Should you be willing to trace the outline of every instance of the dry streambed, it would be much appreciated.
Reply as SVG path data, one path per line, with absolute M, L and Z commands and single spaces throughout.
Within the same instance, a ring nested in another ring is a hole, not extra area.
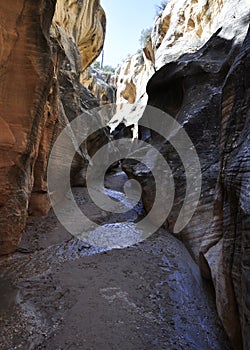
M 70 236 L 57 221 L 51 211 L 47 218 L 31 219 L 20 247 L 20 251 L 8 258 L 3 258 L 0 262 L 1 275 L 0 280 L 0 316 L 1 328 L 0 349 L 66 349 L 97 350 L 101 349 L 138 350 L 167 349 L 228 350 L 230 347 L 217 315 L 212 288 L 209 283 L 201 279 L 198 268 L 183 245 L 164 230 L 160 230 L 145 241 L 128 248 L 106 251 L 92 247 Z M 88 201 L 86 189 L 76 188 L 74 193 L 82 210 L 86 211 L 98 222 L 109 225 L 114 221 L 120 228 L 121 234 L 126 235 L 129 226 L 143 215 L 143 210 L 140 205 L 126 214 L 114 218 L 99 210 Z M 118 199 L 125 200 L 120 190 L 125 176 L 120 172 L 107 179 L 107 186 L 113 185 L 113 189 L 109 194 Z M 116 223 L 126 219 L 127 223 Z

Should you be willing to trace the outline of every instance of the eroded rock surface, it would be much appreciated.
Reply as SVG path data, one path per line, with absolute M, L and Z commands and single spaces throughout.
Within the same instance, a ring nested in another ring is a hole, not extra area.
M 219 169 L 219 147 L 220 125 L 221 88 L 237 51 L 232 41 L 225 40 L 215 34 L 206 45 L 196 53 L 185 55 L 176 62 L 172 62 L 158 70 L 148 83 L 147 91 L 149 96 L 148 104 L 165 112 L 178 121 L 180 125 L 184 125 L 186 131 L 194 145 L 198 154 L 201 165 L 202 175 L 202 192 L 198 210 L 190 223 L 180 237 L 190 249 L 196 260 L 198 259 L 201 243 L 208 232 L 213 216 L 213 197 Z M 173 231 L 185 194 L 186 177 L 180 157 L 171 145 L 171 140 L 167 141 L 153 131 L 147 132 L 141 128 L 141 134 L 143 139 L 149 138 L 154 147 L 161 151 L 170 163 L 175 179 L 176 187 L 175 202 L 167 222 L 169 229 Z M 130 167 L 131 161 L 123 161 L 123 168 L 129 175 L 138 178 L 143 177 L 143 199 L 146 209 L 150 211 L 155 195 L 153 188 L 153 178 L 149 171 L 144 172 L 142 177 L 137 165 Z M 143 118 L 154 121 L 154 115 L 146 109 Z M 161 172 L 162 164 L 155 159 L 154 167 Z M 158 215 L 164 215 L 164 204 Z
M 25 227 L 30 194 L 34 183 L 34 168 L 39 152 L 43 152 L 40 146 L 42 138 L 46 143 L 47 135 L 42 135 L 46 125 L 52 128 L 55 121 L 55 115 L 49 115 L 49 110 L 45 111 L 46 102 L 49 98 L 53 107 L 53 100 L 56 93 L 53 86 L 53 77 L 54 73 L 49 36 L 49 31 L 54 11 L 55 1 L 45 1 L 41 0 L 36 2 L 30 1 L 20 1 L 7 4 L 2 2 L 0 6 L 0 15 L 1 19 L 0 30 L 0 58 L 1 64 L 0 73 L 1 77 L 0 92 L 0 119 L 1 123 L 0 140 L 1 159 L 0 176 L 1 189 L 0 206 L 0 253 L 8 253 L 14 250 Z
M 249 281 L 248 258 L 245 252 L 249 249 L 247 235 L 249 219 L 249 190 L 248 186 L 249 176 L 249 136 L 248 123 L 249 95 L 247 82 L 249 70 L 249 39 L 246 40 L 240 52 L 239 40 L 228 40 L 221 37 L 218 31 L 197 53 L 184 55 L 176 61 L 169 63 L 156 72 L 149 82 L 147 88 L 149 97 L 148 104 L 158 108 L 174 117 L 185 129 L 194 144 L 200 160 L 202 173 L 202 188 L 201 197 L 195 214 L 190 222 L 178 236 L 186 245 L 196 261 L 200 263 L 204 276 L 213 279 L 217 297 L 217 305 L 221 319 L 235 349 L 241 349 L 242 338 L 246 350 L 249 344 L 249 321 L 249 310 L 247 306 L 249 296 L 246 291 Z M 171 136 L 168 142 L 152 131 L 141 129 L 141 138 L 148 141 L 163 154 L 171 167 L 175 181 L 175 202 L 166 224 L 169 230 L 173 232 L 173 228 L 181 209 L 186 190 L 186 176 L 179 156 L 171 145 Z M 147 169 L 143 169 L 134 162 L 127 160 L 122 165 L 128 176 L 141 182 L 143 190 L 142 197 L 145 208 L 149 213 L 155 198 L 155 190 L 153 176 Z M 160 172 L 163 166 L 155 157 L 153 170 Z M 215 190 L 220 170 L 220 177 L 216 202 L 216 212 L 214 213 Z M 154 115 L 146 109 L 143 118 L 151 119 L 153 126 Z M 164 202 L 158 212 L 159 218 L 164 215 Z M 166 183 L 166 192 L 169 180 L 163 176 L 161 181 Z M 194 177 L 193 186 L 197 186 Z M 221 116 L 221 104 L 223 107 Z M 221 149 L 221 159 L 219 154 Z
M 137 121 L 141 116 L 147 102 L 146 84 L 153 74 L 155 72 L 153 64 L 149 57 L 147 55 L 146 50 L 142 50 L 142 51 L 128 58 L 116 71 L 115 84 L 117 88 L 116 97 L 116 107 L 117 105 L 116 113 L 111 120 L 109 124 L 112 131 L 121 123 L 122 123 L 129 127 L 134 125 L 134 136 L 137 136 Z
M 99 123 L 100 128 L 105 126 L 102 120 L 95 110 L 99 105 L 98 99 L 85 87 L 80 83 L 81 69 L 81 56 L 77 46 L 65 33 L 58 25 L 54 23 L 51 29 L 51 33 L 56 55 L 55 60 L 56 62 L 57 76 L 59 88 L 59 105 L 60 129 L 82 114 L 87 113 L 90 119 L 92 119 Z M 71 185 L 84 185 L 85 181 L 85 173 L 88 162 L 88 158 L 94 154 L 96 150 L 104 144 L 108 139 L 108 134 L 107 130 L 102 129 L 93 135 L 86 142 L 82 142 L 81 146 L 78 150 L 76 145 L 76 154 L 72 164 L 71 175 Z M 91 127 L 85 124 L 82 131 L 84 140 L 84 134 Z M 77 145 L 77 142 L 74 136 L 74 131 L 72 131 L 72 140 L 73 144 Z M 66 154 L 59 155 L 63 160 Z
M 58 1 L 52 27 L 51 26 L 55 8 L 55 1 L 38 1 L 35 6 L 32 1 L 26 1 L 0 6 L 1 19 L 0 36 L 1 43 L 0 58 L 1 63 L 0 114 L 1 131 L 0 138 L 1 160 L 0 180 L 2 191 L 0 201 L 0 254 L 8 254 L 15 249 L 25 228 L 27 214 L 38 215 L 46 215 L 50 206 L 47 184 L 47 168 L 49 156 L 54 142 L 65 125 L 84 112 L 88 113 L 91 119 L 91 112 L 85 112 L 99 105 L 98 101 L 85 87 L 80 84 L 80 76 L 82 69 L 92 62 L 99 53 L 103 44 L 105 32 L 105 15 L 98 1 L 85 1 L 81 2 L 73 1 Z M 96 149 L 107 140 L 107 132 L 104 130 L 94 134 L 84 145 L 77 149 L 72 168 L 72 184 L 84 184 L 84 170 L 87 162 L 88 154 L 93 154 Z M 94 119 L 103 126 L 101 118 L 95 114 Z M 72 141 L 74 145 L 74 136 L 72 132 Z
M 220 151 L 220 173 L 217 185 L 215 207 L 215 215 L 213 224 L 209 231 L 209 237 L 214 238 L 209 243 L 206 239 L 202 244 L 201 255 L 201 265 L 205 274 L 209 272 L 202 263 L 205 256 L 216 290 L 216 297 L 218 310 L 224 325 L 236 349 L 241 347 L 241 334 L 243 341 L 243 348 L 247 350 L 250 346 L 250 311 L 249 306 L 250 298 L 249 294 L 250 272 L 249 252 L 250 246 L 249 240 L 250 224 L 250 192 L 249 188 L 250 170 L 250 80 L 250 31 L 230 70 L 225 81 L 222 92 L 222 113 Z

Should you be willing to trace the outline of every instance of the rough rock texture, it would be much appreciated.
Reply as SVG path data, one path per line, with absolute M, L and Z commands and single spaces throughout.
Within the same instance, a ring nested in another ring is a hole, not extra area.
M 213 238 L 212 242 L 204 241 L 202 245 L 201 262 L 204 274 L 209 273 L 203 264 L 205 258 L 215 285 L 217 305 L 219 314 L 228 333 L 236 348 L 241 348 L 241 333 L 243 338 L 243 349 L 250 349 L 250 297 L 249 292 L 250 288 L 250 241 L 249 237 L 250 229 L 250 190 L 249 186 L 250 172 L 250 30 L 241 50 L 235 60 L 226 79 L 222 93 L 222 116 L 220 148 L 221 152 L 220 163 L 220 174 L 217 186 L 215 208 L 215 215 L 214 222 L 209 234 Z
M 29 214 L 36 215 L 45 215 L 50 207 L 47 188 L 47 165 L 52 145 L 58 135 L 65 125 L 87 110 L 96 108 L 99 104 L 95 97 L 85 88 L 80 83 L 80 76 L 82 68 L 82 58 L 74 38 L 69 37 L 67 31 L 56 23 L 57 14 L 55 13 L 50 33 L 51 35 L 54 69 L 55 76 L 53 88 L 45 107 L 45 113 L 55 116 L 57 115 L 56 124 L 53 128 L 50 123 L 45 126 L 42 140 L 40 144 L 39 154 L 35 169 L 35 181 L 29 205 Z M 97 149 L 100 142 L 89 143 L 88 151 L 84 145 L 77 152 L 72 165 L 72 185 L 79 184 L 83 185 L 85 181 L 84 175 L 87 162 L 86 158 L 88 153 L 94 153 L 93 149 Z M 101 131 L 97 136 L 104 140 L 106 139 L 106 135 L 101 136 Z M 81 6 L 78 15 L 83 15 Z M 73 19 L 77 21 L 78 17 Z M 102 125 L 101 119 L 99 124 Z
M 82 68 L 83 70 L 89 66 L 99 55 L 102 49 L 104 41 L 106 28 L 106 17 L 99 0 L 86 0 L 82 1 L 72 0 L 57 0 L 54 21 L 66 34 L 74 42 L 75 42 L 81 54 L 82 60 Z
M 48 107 L 45 113 L 46 100 L 52 99 L 55 94 L 53 86 L 53 65 L 49 37 L 49 31 L 54 11 L 55 1 L 22 1 L 7 3 L 1 1 L 0 8 L 0 63 L 0 73 L 1 77 L 0 92 L 0 148 L 1 152 L 0 163 L 0 182 L 1 186 L 0 209 L 0 253 L 9 253 L 15 248 L 25 225 L 30 194 L 34 183 L 34 168 L 39 152 L 41 155 L 43 151 L 40 145 L 41 139 L 47 140 L 47 135 L 42 133 L 45 127 L 53 126 L 55 115 L 49 115 Z
M 60 89 L 60 94 L 59 113 L 63 126 L 88 110 L 92 110 L 99 105 L 99 96 L 90 92 L 87 85 L 84 86 L 80 83 L 83 82 L 82 77 L 85 73 L 85 69 L 98 57 L 102 49 L 104 41 L 106 28 L 106 17 L 99 0 L 86 0 L 82 1 L 70 0 L 64 1 L 57 1 L 55 13 L 53 20 L 52 34 L 55 44 L 55 51 L 59 53 L 56 59 L 56 64 L 58 71 L 58 82 Z M 71 185 L 85 185 L 85 180 L 86 166 L 88 163 L 88 158 L 100 147 L 107 141 L 108 137 L 107 129 L 93 134 L 77 151 L 72 164 L 71 181 Z M 89 113 L 90 118 L 95 118 L 100 125 L 100 127 L 104 126 L 103 120 L 93 111 Z
M 44 111 L 45 123 L 42 127 L 42 136 L 40 141 L 38 155 L 35 163 L 33 172 L 34 182 L 31 195 L 29 201 L 28 211 L 29 215 L 46 215 L 50 207 L 50 202 L 48 194 L 47 181 L 47 166 L 51 148 L 56 137 L 59 133 L 62 127 L 59 116 L 58 109 L 58 104 L 59 92 L 57 79 L 54 76 L 51 83 L 51 88 L 46 102 L 44 107 Z

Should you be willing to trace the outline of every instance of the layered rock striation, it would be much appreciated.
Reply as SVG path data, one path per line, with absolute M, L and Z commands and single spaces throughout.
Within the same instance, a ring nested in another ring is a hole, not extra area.
M 121 112 L 117 114 L 111 122 L 114 129 L 119 119 L 117 130 L 125 125 L 135 129 L 141 117 L 153 122 L 154 117 L 142 103 L 141 98 L 147 88 L 148 104 L 169 114 L 183 126 L 191 139 L 198 154 L 201 166 L 202 180 L 201 196 L 194 216 L 187 226 L 176 236 L 183 241 L 200 267 L 204 277 L 212 280 L 215 288 L 218 312 L 229 337 L 235 349 L 249 349 L 249 297 L 248 288 L 250 279 L 247 252 L 249 248 L 248 230 L 249 216 L 249 158 L 248 154 L 249 142 L 248 118 L 249 100 L 248 82 L 249 68 L 249 33 L 246 38 L 249 21 L 250 8 L 248 2 L 244 1 L 237 3 L 229 0 L 225 1 L 169 1 L 164 11 L 156 18 L 147 50 L 147 58 L 150 62 L 150 69 L 156 69 L 156 74 L 150 73 L 151 78 L 148 83 L 145 65 L 143 59 L 141 66 L 132 64 L 138 55 L 133 56 L 120 67 L 118 76 L 117 105 L 122 107 Z M 165 225 L 172 233 L 183 204 L 186 191 L 186 181 L 185 170 L 179 155 L 171 144 L 171 138 L 167 141 L 154 131 L 139 127 L 139 136 L 163 154 L 171 168 L 175 183 L 175 197 L 173 207 Z M 146 168 L 131 160 L 126 160 L 121 163 L 124 170 L 130 178 L 138 180 L 142 186 L 142 200 L 146 211 L 150 212 L 155 199 L 155 185 L 152 173 Z M 147 153 L 154 171 L 160 173 L 162 168 L 159 159 Z M 156 224 L 164 215 L 164 201 L 155 220 Z M 162 181 L 166 188 L 166 201 L 169 182 L 162 174 Z M 132 104 L 124 109 L 125 102 Z M 197 183 L 194 177 L 193 186 Z
M 0 89 L 0 148 L 1 152 L 0 183 L 2 189 L 0 200 L 0 254 L 7 254 L 15 250 L 25 228 L 28 213 L 35 215 L 45 215 L 50 207 L 47 184 L 47 168 L 49 156 L 54 142 L 62 129 L 77 116 L 100 105 L 97 100 L 80 82 L 80 74 L 100 53 L 105 35 L 105 15 L 98 1 L 44 1 L 35 2 L 29 1 L 14 2 L 10 5 L 0 4 L 0 63 L 1 80 Z M 84 170 L 87 162 L 88 154 L 92 154 L 102 143 L 107 141 L 107 132 L 103 129 L 78 149 L 72 166 L 72 184 L 84 183 Z M 97 115 L 93 116 L 102 128 L 102 120 Z M 91 119 L 91 112 L 88 112 Z
M 250 30 L 239 53 L 235 59 L 223 85 L 222 94 L 221 134 L 220 139 L 220 171 L 217 183 L 214 210 L 214 219 L 209 231 L 209 236 L 213 238 L 209 243 L 206 239 L 202 242 L 200 256 L 200 264 L 204 275 L 210 273 L 215 286 L 218 311 L 225 327 L 236 349 L 241 348 L 248 349 L 250 345 L 250 312 L 249 305 L 250 299 L 249 292 L 250 270 L 249 252 L 250 246 L 249 240 L 250 224 L 250 191 L 249 187 L 250 171 L 250 88 L 249 80 L 250 76 Z
M 215 287 L 218 311 L 228 335 L 235 349 L 242 349 L 242 340 L 249 345 L 249 311 L 248 307 L 249 295 L 247 291 L 249 280 L 248 258 L 246 253 L 249 249 L 247 234 L 249 219 L 249 157 L 248 153 L 249 145 L 248 114 L 249 104 L 248 84 L 249 60 L 248 38 L 241 49 L 233 41 L 220 38 L 217 32 L 197 53 L 184 55 L 178 60 L 162 67 L 151 79 L 148 84 L 149 105 L 158 108 L 174 117 L 185 129 L 192 141 L 198 154 L 201 166 L 202 183 L 201 196 L 195 213 L 188 225 L 177 235 L 184 243 L 199 264 L 204 277 L 212 279 Z M 143 128 L 140 133 L 142 138 L 163 154 L 173 173 L 175 184 L 175 195 L 174 204 L 165 225 L 172 233 L 182 207 L 186 192 L 186 175 L 180 156 L 171 144 L 171 138 L 167 141 L 154 132 Z M 125 160 L 122 167 L 129 177 L 138 180 L 142 186 L 142 198 L 145 209 L 149 212 L 155 199 L 155 188 L 154 179 L 150 171 L 139 167 L 137 163 Z M 161 173 L 162 165 L 157 158 L 151 159 L 154 173 Z M 158 222 L 165 213 L 164 200 L 154 223 Z M 162 186 L 166 188 L 166 201 L 169 179 L 162 176 Z M 142 117 L 151 120 L 155 116 L 146 109 Z M 192 185 L 195 189 L 196 183 L 195 176 Z M 192 203 L 192 194 L 189 202 Z M 192 159 L 189 166 L 192 167 Z
M 0 48 L 0 73 L 1 77 L 0 92 L 0 121 L 1 125 L 0 140 L 1 159 L 0 176 L 1 193 L 0 202 L 0 253 L 8 253 L 13 251 L 17 245 L 21 234 L 25 227 L 30 195 L 34 184 L 34 173 L 39 152 L 43 153 L 41 142 L 50 142 L 44 132 L 49 133 L 49 128 L 53 129 L 57 113 L 50 114 L 53 108 L 57 93 L 53 83 L 54 70 L 51 51 L 49 32 L 55 5 L 55 1 L 45 1 L 41 0 L 36 2 L 32 1 L 20 1 L 7 4 L 2 2 L 0 6 Z M 47 101 L 50 101 L 50 107 L 45 108 Z

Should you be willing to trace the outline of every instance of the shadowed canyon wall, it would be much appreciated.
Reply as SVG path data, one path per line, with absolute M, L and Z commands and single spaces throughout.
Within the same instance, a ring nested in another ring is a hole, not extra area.
M 238 45 L 234 46 L 233 41 L 228 41 L 215 35 L 197 53 L 185 55 L 175 62 L 168 63 L 153 76 L 148 84 L 149 104 L 159 108 L 175 117 L 184 127 L 194 144 L 200 159 L 202 174 L 202 191 L 197 209 L 191 221 L 178 235 L 198 262 L 204 277 L 212 279 L 215 287 L 218 311 L 228 335 L 236 350 L 242 348 L 242 338 L 246 344 L 244 350 L 249 347 L 249 295 L 247 291 L 249 282 L 249 265 L 247 252 L 250 248 L 248 236 L 249 228 L 249 127 L 249 89 L 248 85 L 249 65 L 249 37 L 247 37 L 241 49 Z M 163 153 L 171 166 L 175 181 L 175 198 L 174 205 L 166 223 L 168 229 L 172 231 L 184 199 L 186 188 L 185 172 L 178 155 L 169 143 L 164 141 L 157 135 L 151 133 L 150 142 Z M 142 182 L 143 192 L 143 200 L 146 210 L 150 211 L 154 196 L 152 175 L 144 173 Z M 128 160 L 122 166 L 129 176 L 140 179 L 142 174 Z M 155 159 L 155 170 L 157 170 L 157 159 Z M 159 216 L 164 214 L 159 210 Z
M 210 235 L 213 239 L 209 242 L 202 242 L 200 257 L 201 267 L 205 275 L 210 272 L 215 286 L 218 311 L 222 319 L 227 332 L 234 341 L 235 348 L 240 348 L 242 333 L 244 350 L 250 348 L 250 310 L 249 306 L 250 258 L 249 254 L 250 244 L 249 236 L 250 232 L 250 191 L 249 187 L 250 173 L 250 47 L 250 29 L 239 53 L 235 59 L 225 80 L 222 91 L 222 111 L 220 145 L 220 170 L 216 190 L 214 210 L 214 221 L 210 229 Z M 205 258 L 210 271 L 208 272 L 203 264 Z
M 137 123 L 140 118 L 154 118 L 145 107 L 147 97 L 149 105 L 154 106 L 168 113 L 184 126 L 196 149 L 201 163 L 202 179 L 202 188 L 200 200 L 196 212 L 189 224 L 177 235 L 184 243 L 200 266 L 203 276 L 212 280 L 214 284 L 219 315 L 235 349 L 249 349 L 249 296 L 247 292 L 249 285 L 249 264 L 247 254 L 250 248 L 248 236 L 249 226 L 249 159 L 248 155 L 249 141 L 248 117 L 249 101 L 248 81 L 249 69 L 249 40 L 246 36 L 250 17 L 250 4 L 246 1 L 237 2 L 237 7 L 234 1 L 217 1 L 169 1 L 165 8 L 155 20 L 150 38 L 142 53 L 137 53 L 126 60 L 117 71 L 117 113 L 110 122 L 112 130 L 123 124 L 137 131 Z M 175 182 L 175 198 L 173 207 L 165 225 L 172 232 L 184 200 L 186 189 L 186 181 L 185 172 L 179 156 L 170 143 L 152 131 L 139 128 L 139 134 L 142 139 L 149 142 L 163 154 L 171 167 Z M 147 213 L 151 210 L 155 197 L 154 179 L 151 172 L 130 160 L 124 160 L 122 166 L 128 176 L 139 181 L 142 186 L 142 200 Z M 156 158 L 150 160 L 154 165 L 154 171 L 161 171 L 161 162 Z M 164 215 L 164 204 L 158 214 L 159 218 Z M 169 182 L 163 178 L 167 187 Z
M 115 84 L 112 73 L 102 71 L 101 69 L 95 69 L 89 66 L 81 75 L 81 83 L 97 98 L 100 105 L 113 104 L 116 100 L 116 91 Z

